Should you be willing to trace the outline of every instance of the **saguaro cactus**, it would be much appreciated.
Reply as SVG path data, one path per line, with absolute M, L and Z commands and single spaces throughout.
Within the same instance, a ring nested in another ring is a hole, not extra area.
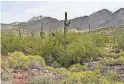
M 65 12 L 65 16 L 64 25 L 64 34 L 65 40 L 67 35 L 68 29 L 68 28 L 71 22 L 68 22 L 67 17 L 67 12 Z
M 22 38 L 21 29 L 21 25 L 19 25 L 18 32 L 19 38 L 21 39 Z
M 42 24 L 40 33 L 40 37 L 43 38 L 44 38 L 45 34 L 43 31 L 43 26 L 44 28 L 43 23 L 42 16 L 40 16 L 41 18 L 41 22 Z
M 89 33 L 91 28 L 90 24 L 91 23 L 88 24 L 89 31 Z
M 31 28 L 31 35 L 33 38 L 35 33 L 33 28 Z

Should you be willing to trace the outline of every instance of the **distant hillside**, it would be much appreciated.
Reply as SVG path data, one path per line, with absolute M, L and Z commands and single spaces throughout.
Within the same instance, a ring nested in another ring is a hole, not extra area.
M 95 12 L 92 14 L 88 16 L 79 17 L 72 19 L 70 19 L 71 23 L 70 27 L 68 28 L 70 29 L 74 29 L 72 28 L 79 30 L 86 30 L 88 29 L 88 25 L 90 22 L 91 26 L 91 29 L 95 29 L 99 27 L 113 26 L 118 25 L 123 25 L 124 23 L 124 8 L 122 8 L 113 13 L 110 11 L 106 9 L 105 9 Z M 29 21 L 25 22 L 20 22 L 22 23 L 17 22 L 9 24 L 1 24 L 1 27 L 2 31 L 5 31 L 9 29 L 18 29 L 20 27 L 24 30 L 28 32 L 29 32 L 33 29 L 35 32 L 39 32 L 40 28 L 42 24 L 41 23 L 41 18 L 43 21 L 44 27 L 44 31 L 46 32 L 50 32 L 54 31 L 58 29 L 63 29 L 64 25 L 64 21 L 62 20 L 58 20 L 54 18 L 48 17 L 44 17 L 42 18 L 39 16 L 35 17 L 32 17 Z M 63 16 L 64 18 L 64 15 Z

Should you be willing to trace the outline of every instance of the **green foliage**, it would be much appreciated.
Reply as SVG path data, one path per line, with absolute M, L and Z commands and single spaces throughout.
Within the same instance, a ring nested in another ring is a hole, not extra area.
M 120 53 L 120 56 L 123 56 L 124 58 L 124 51 Z
M 29 79 L 29 84 L 56 84 L 55 80 L 51 77 L 49 76 L 35 76 Z
M 122 56 L 120 56 L 117 61 L 117 64 L 124 64 L 124 57 Z
M 5 62 L 2 63 L 6 63 L 6 67 L 7 65 L 11 68 L 15 68 L 28 69 L 32 63 L 36 62 L 34 61 L 39 61 L 41 63 L 42 67 L 45 67 L 45 63 L 44 59 L 40 56 L 36 55 L 35 56 L 29 55 L 27 56 L 23 54 L 25 53 L 19 52 L 14 52 L 10 54 L 11 55 L 7 57 Z
M 108 70 L 108 71 L 104 73 L 104 77 L 105 75 L 109 81 L 112 82 L 119 81 L 118 76 L 119 78 L 119 73 L 117 71 L 113 70 Z
M 1 80 L 6 81 L 11 80 L 11 76 L 12 74 L 6 71 L 2 71 L 2 73 Z
M 70 70 L 69 72 L 66 68 L 55 68 L 55 72 L 59 74 L 63 74 L 64 75 L 65 74 L 66 75 L 70 74 Z
M 61 67 L 61 66 L 58 62 L 54 61 L 53 61 L 51 65 L 52 67 L 57 68 Z
M 76 72 L 84 71 L 88 70 L 88 67 L 85 65 L 76 64 L 72 65 L 70 68 L 69 66 L 69 71 Z
M 124 64 L 124 57 L 122 56 L 121 55 L 118 59 L 110 58 L 111 57 L 105 58 L 100 62 L 104 65 L 109 65 L 107 66 L 116 65 L 120 65 Z
M 87 72 L 76 72 L 75 74 L 75 72 L 71 74 L 66 78 L 64 78 L 66 79 L 62 81 L 61 84 L 110 84 L 110 82 L 104 77 L 96 74 L 96 73 L 89 71 Z
M 41 67 L 44 67 L 50 72 L 60 76 L 61 84 L 122 84 L 121 82 L 117 82 L 117 73 L 113 71 L 105 74 L 104 75 L 103 77 L 100 73 L 100 72 L 103 68 L 107 66 L 120 65 L 124 64 L 124 52 L 123 54 L 124 48 L 124 33 L 119 31 L 119 33 L 115 32 L 108 35 L 106 34 L 104 30 L 109 30 L 115 31 L 113 30 L 115 29 L 112 28 L 108 29 L 102 29 L 99 31 L 104 31 L 104 34 L 98 34 L 98 32 L 79 33 L 75 33 L 69 32 L 66 37 L 66 41 L 64 38 L 63 32 L 59 31 L 54 32 L 47 35 L 43 38 L 42 39 L 38 36 L 30 37 L 32 36 L 26 36 L 21 38 L 21 39 L 14 33 L 10 31 L 2 34 L 1 40 L 2 40 L 1 44 L 3 45 L 1 46 L 2 52 L 2 57 L 1 66 L 4 71 L 7 67 L 11 68 L 18 68 L 27 69 L 32 66 L 32 64 L 38 61 L 41 65 Z M 46 76 L 37 76 L 30 79 L 30 83 L 33 84 L 55 84 L 55 80 L 53 78 Z M 96 70 L 92 71 L 88 71 L 87 72 L 88 68 L 86 65 L 82 65 L 85 63 L 90 61 L 101 61 L 101 62 L 96 68 Z M 5 75 L 3 79 L 8 81 L 9 75 L 7 74 L 3 74 Z M 109 47 L 106 45 L 112 46 L 113 53 L 108 51 Z M 115 53 L 120 53 L 121 54 L 117 54 Z M 66 67 L 67 68 L 69 69 L 67 71 Z M 48 66 L 45 65 L 47 64 Z
M 123 49 L 124 51 L 124 32 L 119 32 L 115 33 L 116 44 L 117 43 L 118 44 L 118 48 Z
M 114 58 L 118 55 L 114 53 L 110 53 L 109 56 L 110 57 Z
M 8 39 L 8 35 L 3 35 L 2 40 L 2 54 L 8 55 L 8 52 L 21 51 L 25 53 L 25 54 L 38 55 L 43 56 L 43 57 L 48 65 L 50 65 L 54 67 L 58 67 L 62 66 L 67 67 L 73 65 L 71 64 L 79 63 L 84 64 L 82 63 L 91 59 L 96 60 L 97 60 L 97 57 L 103 57 L 107 55 L 106 52 L 107 52 L 104 48 L 106 43 L 110 42 L 110 40 L 108 36 L 102 34 L 88 33 L 79 33 L 81 34 L 71 33 L 71 32 L 67 34 L 66 42 L 63 37 L 64 37 L 63 33 L 59 31 L 56 32 L 52 34 L 47 35 L 44 39 L 39 39 L 41 38 L 36 36 L 34 37 L 27 36 L 29 37 L 24 37 L 21 39 L 17 38 L 19 37 L 15 35 L 16 36 L 11 35 L 9 36 L 13 36 L 12 38 L 10 37 Z

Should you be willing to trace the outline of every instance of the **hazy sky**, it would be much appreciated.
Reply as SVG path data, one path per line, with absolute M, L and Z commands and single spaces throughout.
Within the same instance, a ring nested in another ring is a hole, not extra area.
M 19 22 L 27 21 L 33 17 L 34 16 L 42 15 L 44 16 L 48 16 L 59 19 L 59 20 L 64 19 L 64 12 L 67 11 L 68 13 L 68 17 L 69 19 L 82 16 L 86 15 L 90 15 L 92 13 L 102 9 L 107 9 L 113 12 L 114 12 L 120 8 L 124 8 L 124 1 L 57 1 L 59 2 L 55 1 L 48 2 L 46 1 L 16 1 L 18 2 L 12 1 L 2 1 L 1 4 L 1 20 L 0 24 L 2 21 L 2 23 L 6 23 Z

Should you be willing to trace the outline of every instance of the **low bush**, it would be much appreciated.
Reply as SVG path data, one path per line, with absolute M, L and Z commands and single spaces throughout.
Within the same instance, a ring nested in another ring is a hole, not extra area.
M 2 71 L 1 74 L 2 72 L 1 77 L 2 82 L 3 81 L 6 81 L 11 80 L 12 74 L 7 71 Z
M 62 75 L 66 74 L 64 75 L 70 75 L 68 74 L 72 73 L 65 68 L 55 68 L 55 72 L 58 74 L 64 74 Z
M 119 81 L 118 76 L 119 78 L 119 73 L 117 71 L 113 70 L 108 70 L 108 71 L 104 73 L 104 77 L 105 75 L 107 79 L 112 82 Z
M 96 74 L 96 73 L 90 71 L 86 72 L 88 71 L 84 72 L 74 72 L 68 76 L 68 77 L 63 80 L 62 80 L 60 84 L 110 84 L 110 82 L 104 77 Z
M 75 64 L 70 67 L 69 68 L 68 70 L 72 72 L 76 72 L 89 70 L 87 69 L 89 68 L 85 65 L 81 65 L 78 63 L 79 64 Z
M 124 56 L 120 56 L 117 61 L 117 64 L 124 64 Z
M 116 58 L 117 54 L 113 53 L 111 53 L 110 52 L 109 57 Z
M 124 51 L 120 53 L 120 56 L 123 56 L 124 58 Z
M 29 79 L 29 84 L 56 84 L 56 82 L 52 77 L 48 76 L 35 76 Z
M 31 55 L 25 56 L 27 55 L 23 55 L 25 54 L 21 52 L 16 52 L 18 51 L 11 53 L 10 56 L 6 57 L 6 60 L 9 60 L 5 63 L 7 63 L 7 66 L 8 64 L 10 68 L 15 68 L 28 69 L 34 62 L 39 61 L 41 63 L 41 67 L 45 67 L 45 63 L 44 59 L 40 56 L 36 55 L 35 56 Z

